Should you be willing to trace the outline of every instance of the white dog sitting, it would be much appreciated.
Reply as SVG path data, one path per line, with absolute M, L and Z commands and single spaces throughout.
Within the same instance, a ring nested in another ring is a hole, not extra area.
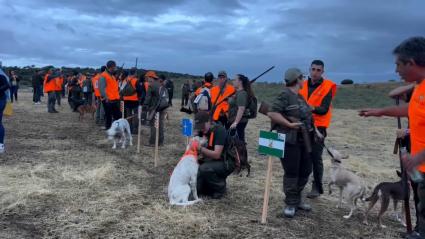
M 114 121 L 111 126 L 107 131 L 108 138 L 109 140 L 113 140 L 113 145 L 112 149 L 116 149 L 117 142 L 122 142 L 122 146 L 123 150 L 126 146 L 126 141 L 129 140 L 129 145 L 132 146 L 132 137 L 130 129 L 130 125 L 126 119 L 121 119 Z
M 184 206 L 191 205 L 200 201 L 197 194 L 197 177 L 199 165 L 198 162 L 198 147 L 207 141 L 198 137 L 196 137 L 190 141 L 183 156 L 178 163 L 173 172 L 170 178 L 168 189 L 168 193 L 169 201 L 171 205 L 175 205 Z M 195 200 L 189 201 L 190 192 Z

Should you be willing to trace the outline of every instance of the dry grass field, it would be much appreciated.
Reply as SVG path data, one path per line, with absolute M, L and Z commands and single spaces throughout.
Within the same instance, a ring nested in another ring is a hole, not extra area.
M 59 114 L 46 114 L 46 105 L 33 106 L 31 100 L 31 92 L 21 93 L 21 100 L 15 104 L 15 114 L 5 119 L 7 153 L 0 156 L 0 238 L 397 238 L 400 232 L 405 230 L 394 218 L 390 208 L 384 218 L 387 229 L 376 227 L 378 204 L 369 217 L 370 225 L 366 226 L 361 223 L 365 204 L 348 220 L 341 218 L 350 210 L 345 203 L 343 209 L 337 209 L 337 191 L 332 195 L 325 195 L 311 202 L 314 210 L 310 213 L 300 212 L 292 221 L 281 217 L 283 204 L 282 185 L 283 171 L 278 160 L 274 161 L 273 176 L 268 223 L 264 225 L 259 224 L 263 195 L 266 166 L 266 157 L 258 155 L 256 149 L 260 129 L 268 130 L 269 120 L 262 115 L 249 123 L 247 131 L 250 161 L 254 171 L 249 178 L 232 175 L 228 180 L 228 193 L 223 200 L 206 199 L 202 203 L 186 208 L 172 207 L 168 204 L 166 192 L 170 172 L 183 154 L 185 140 L 180 131 L 180 122 L 184 115 L 178 111 L 178 104 L 169 110 L 169 119 L 166 123 L 166 133 L 165 146 L 160 149 L 160 166 L 153 168 L 153 148 L 142 147 L 142 153 L 137 155 L 135 145 L 126 150 L 112 150 L 104 132 L 88 117 L 80 123 L 77 114 L 71 112 L 65 99 Z M 365 119 L 358 117 L 355 110 L 335 109 L 332 126 L 329 130 L 328 144 L 351 156 L 342 164 L 361 176 L 368 183 L 368 195 L 378 182 L 397 180 L 395 171 L 399 166 L 398 157 L 392 154 L 396 123 L 393 118 Z M 324 154 L 326 185 L 328 180 L 329 157 Z M 148 129 L 143 128 L 143 142 L 147 141 Z

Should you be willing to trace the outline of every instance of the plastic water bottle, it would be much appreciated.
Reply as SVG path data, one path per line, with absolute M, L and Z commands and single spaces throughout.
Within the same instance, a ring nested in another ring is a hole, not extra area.
M 413 182 L 418 183 L 423 181 L 423 177 L 422 173 L 421 173 L 416 169 L 412 169 L 411 171 L 407 171 L 408 174 L 410 178 Z M 404 147 L 403 147 L 400 149 L 401 155 L 403 158 L 407 155 L 407 159 L 410 160 L 411 160 L 411 155 L 409 155 L 406 148 Z

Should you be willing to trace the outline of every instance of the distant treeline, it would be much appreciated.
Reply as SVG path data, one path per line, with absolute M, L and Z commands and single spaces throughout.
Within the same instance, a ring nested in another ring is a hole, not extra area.
M 19 67 L 15 66 L 6 66 L 8 67 L 2 66 L 3 70 L 7 73 L 11 70 L 15 71 L 22 79 L 21 84 L 25 86 L 31 86 L 31 77 L 38 71 L 45 71 L 50 68 L 57 68 L 53 66 L 36 67 L 34 66 Z M 195 79 L 199 79 L 202 77 L 188 74 L 184 74 L 171 72 L 161 71 L 156 71 L 157 75 L 164 75 L 170 79 L 187 79 L 191 80 Z M 94 74 L 96 70 L 95 68 L 91 68 L 87 67 L 86 68 L 74 67 L 73 68 L 69 67 L 60 67 L 60 68 L 64 74 L 72 74 L 75 72 L 86 74 Z M 147 69 L 137 69 L 137 76 L 142 76 L 146 73 Z M 128 70 L 126 67 L 124 70 Z

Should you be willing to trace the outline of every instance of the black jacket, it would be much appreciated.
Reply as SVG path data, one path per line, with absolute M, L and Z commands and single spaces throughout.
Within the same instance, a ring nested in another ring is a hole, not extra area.
M 5 93 L 8 89 L 9 91 L 10 86 L 5 76 L 1 75 L 0 76 L 0 99 L 3 99 L 5 95 Z

